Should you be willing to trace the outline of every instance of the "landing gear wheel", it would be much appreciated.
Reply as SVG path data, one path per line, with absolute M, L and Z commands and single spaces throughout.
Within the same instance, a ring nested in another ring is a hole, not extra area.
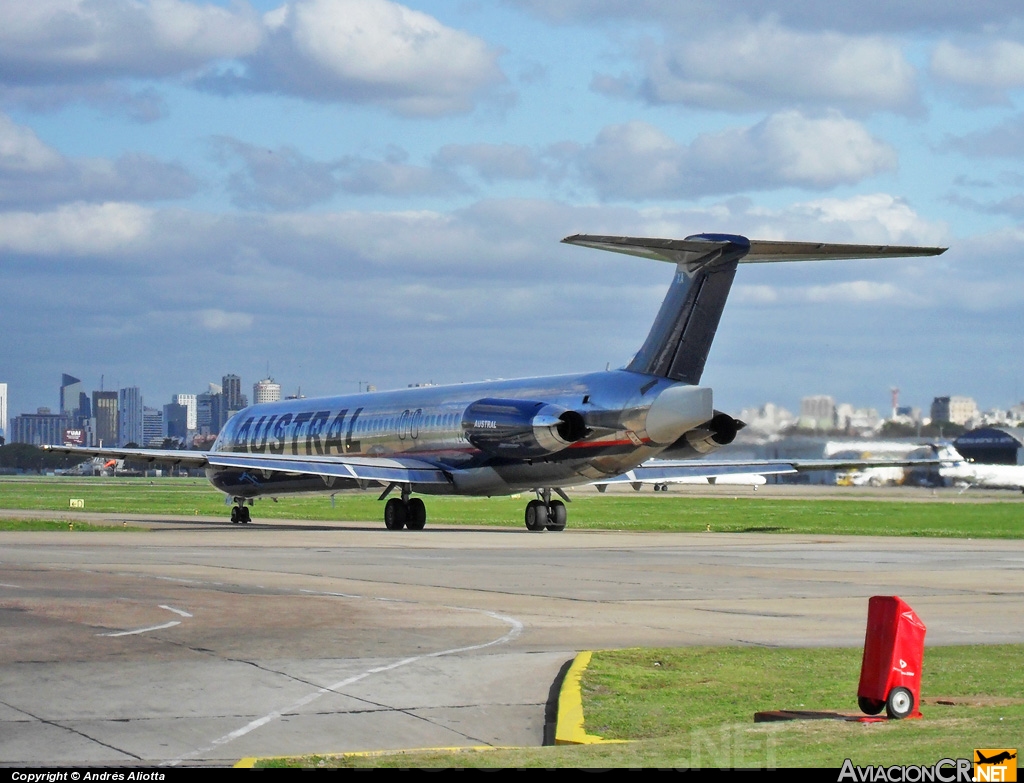
M 898 687 L 891 690 L 886 701 L 886 714 L 891 719 L 900 719 L 905 718 L 913 712 L 915 704 L 913 694 L 907 689 L 902 687 Z
M 546 529 L 550 531 L 561 531 L 565 529 L 567 518 L 567 509 L 562 501 L 555 500 L 551 502 Z
M 384 513 L 384 521 L 387 529 L 392 530 L 400 530 L 406 525 L 407 511 L 406 505 L 400 498 L 391 498 L 386 502 Z
M 525 523 L 528 530 L 533 531 L 541 531 L 545 529 L 548 521 L 548 509 L 541 500 L 533 500 L 528 503 L 525 512 Z
M 426 522 L 426 512 L 425 505 L 422 499 L 418 498 L 411 498 L 406 507 L 406 527 L 410 530 L 422 530 Z
M 885 706 L 885 702 L 883 701 L 866 697 L 858 697 L 858 704 L 861 711 L 868 715 L 876 715 L 880 713 Z
M 239 509 L 239 522 L 243 524 L 247 524 L 251 522 L 251 515 L 250 510 L 248 506 L 240 506 Z
M 231 510 L 230 516 L 230 520 L 232 524 L 238 524 L 240 520 L 240 506 L 233 506 Z

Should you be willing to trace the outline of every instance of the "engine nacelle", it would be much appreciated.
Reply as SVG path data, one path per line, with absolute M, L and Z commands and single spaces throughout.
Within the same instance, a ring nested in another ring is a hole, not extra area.
M 712 452 L 732 442 L 738 433 L 747 424 L 720 411 L 714 411 L 714 416 L 708 421 L 688 431 L 658 456 L 663 459 L 681 459 L 698 457 Z
M 589 431 L 580 412 L 541 402 L 509 399 L 485 398 L 468 405 L 463 417 L 462 426 L 468 441 L 475 447 L 492 455 L 520 458 L 540 457 L 555 453 L 584 438 Z

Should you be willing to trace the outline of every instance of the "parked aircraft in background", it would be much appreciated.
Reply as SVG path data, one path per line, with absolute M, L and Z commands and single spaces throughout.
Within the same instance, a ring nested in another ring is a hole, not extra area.
M 932 447 L 940 461 L 939 474 L 945 482 L 968 489 L 972 487 L 995 489 L 1007 489 L 1024 491 L 1024 465 L 984 464 L 966 460 L 953 445 L 941 445 Z
M 567 521 L 564 487 L 612 480 L 663 454 L 697 458 L 731 442 L 743 422 L 713 409 L 711 388 L 698 385 L 739 263 L 922 256 L 941 254 L 945 248 L 850 245 L 750 240 L 738 235 L 701 234 L 683 240 L 574 235 L 563 242 L 674 263 L 676 273 L 644 344 L 625 368 L 603 372 L 409 389 L 317 399 L 290 400 L 250 406 L 230 419 L 209 452 L 58 448 L 54 450 L 205 468 L 210 482 L 233 499 L 232 522 L 249 522 L 253 498 L 300 492 L 331 492 L 356 488 L 383 488 L 385 526 L 390 529 L 421 529 L 427 520 L 424 501 L 412 494 L 506 495 L 523 491 L 537 492 L 524 511 L 529 530 L 563 530 Z M 717 476 L 770 470 L 762 462 L 719 466 Z
M 655 490 L 666 490 L 669 484 L 724 484 L 756 487 L 767 483 L 766 477 L 816 471 L 893 470 L 902 473 L 903 469 L 924 466 L 934 467 L 938 462 L 929 458 L 833 459 L 724 460 L 720 461 L 703 459 L 677 460 L 656 458 L 613 478 L 592 483 L 601 491 L 614 484 L 629 484 L 638 492 L 644 484 L 652 484 Z

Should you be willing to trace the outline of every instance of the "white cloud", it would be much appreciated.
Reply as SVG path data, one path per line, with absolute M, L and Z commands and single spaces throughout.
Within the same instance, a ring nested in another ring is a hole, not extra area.
M 684 2 L 667 2 L 659 0 L 505 0 L 505 2 L 527 9 L 539 16 L 558 23 L 603 24 L 609 19 L 631 21 L 648 24 L 654 21 L 671 26 L 680 35 L 692 34 L 694 30 L 704 30 L 717 19 L 731 25 L 738 18 L 770 15 L 796 27 L 867 31 L 950 30 L 981 29 L 987 25 L 1005 23 L 1021 14 L 1016 6 L 1003 0 L 975 0 L 971 3 L 939 2 L 932 0 L 906 0 L 897 4 L 887 0 L 862 0 L 856 3 L 824 3 L 818 0 L 688 0 Z
M 896 153 L 890 146 L 872 137 L 862 125 L 835 112 L 812 118 L 794 110 L 771 115 L 758 125 L 699 135 L 689 146 L 680 145 L 656 127 L 638 121 L 604 128 L 592 145 L 581 154 L 582 175 L 604 199 L 692 198 L 711 194 L 792 186 L 822 189 L 859 181 L 896 167 Z
M 20 172 L 27 173 L 51 170 L 61 165 L 63 161 L 61 156 L 54 150 L 42 142 L 30 128 L 16 124 L 6 115 L 0 113 L 0 172 Z
M 878 193 L 859 195 L 844 199 L 828 198 L 796 203 L 787 208 L 784 215 L 772 212 L 770 220 L 778 224 L 783 222 L 791 224 L 795 221 L 828 227 L 833 241 L 865 243 L 941 245 L 947 238 L 948 230 L 945 225 L 923 218 L 905 201 L 890 194 Z
M 897 299 L 901 294 L 900 290 L 893 284 L 873 281 L 857 280 L 828 285 L 808 287 L 803 293 L 803 297 L 806 301 L 819 303 L 840 302 L 847 302 L 851 303 L 884 301 Z
M 246 331 L 252 327 L 255 318 L 251 313 L 241 312 L 230 312 L 219 309 L 206 309 L 196 314 L 203 328 L 209 331 L 224 332 L 237 332 Z
M 863 304 L 881 302 L 899 302 L 906 305 L 908 298 L 900 288 L 892 283 L 867 280 L 854 280 L 821 285 L 800 286 L 750 285 L 736 285 L 730 298 L 731 303 L 758 306 L 790 306 L 801 303 L 826 304 Z
M 177 0 L 7 0 L 0 5 L 0 80 L 10 83 L 78 82 L 87 78 L 165 76 L 200 67 L 213 60 L 238 57 L 254 51 L 264 34 L 259 19 L 248 6 L 238 5 L 228 9 L 214 5 L 201 5 Z
M 0 112 L 0 205 L 8 209 L 76 201 L 104 201 L 149 200 L 183 197 L 191 194 L 197 189 L 197 182 L 182 166 L 159 161 L 147 155 L 127 154 L 115 160 L 101 159 L 68 159 L 41 141 L 30 128 L 16 124 Z
M 151 226 L 152 212 L 137 205 L 121 203 L 92 204 L 76 203 L 43 213 L 15 212 L 0 213 L 0 252 L 49 256 L 85 256 L 97 254 L 118 254 L 146 236 Z
M 525 145 L 479 143 L 462 145 L 446 145 L 437 152 L 434 159 L 437 164 L 444 166 L 466 166 L 474 169 L 481 179 L 487 182 L 502 180 L 526 180 L 536 178 L 541 174 L 543 168 L 531 149 Z
M 445 26 L 431 16 L 387 0 L 291 0 L 260 17 L 249 5 L 240 3 L 228 8 L 179 0 L 10 0 L 0 4 L 0 84 L 24 104 L 44 102 L 65 103 L 76 97 L 110 99 L 112 87 L 97 96 L 94 85 L 115 80 L 195 76 L 197 85 L 223 91 L 269 91 L 318 100 L 374 104 L 408 116 L 436 116 L 470 111 L 486 92 L 507 82 L 497 63 L 498 53 L 476 36 Z M 121 95 L 120 102 L 146 119 L 153 119 L 153 109 L 141 98 Z M 42 95 L 14 94 L 13 89 L 33 85 Z M 77 93 L 59 89 L 74 84 Z
M 915 71 L 895 41 L 876 36 L 851 36 L 829 31 L 805 32 L 784 27 L 771 18 L 757 23 L 739 23 L 717 29 L 702 29 L 699 35 L 675 36 L 669 33 L 665 44 L 642 44 L 640 58 L 645 61 L 645 74 L 633 88 L 638 95 L 653 103 L 682 104 L 717 109 L 746 111 L 793 104 L 816 108 L 823 105 L 855 112 L 882 110 L 902 112 L 917 110 L 918 100 Z
M 428 15 L 387 0 L 294 0 L 263 16 L 269 34 L 265 47 L 248 61 L 250 75 L 237 83 L 244 88 L 284 92 L 318 100 L 338 100 L 375 104 L 409 116 L 431 116 L 470 111 L 482 92 L 506 81 L 497 64 L 497 53 L 475 36 L 447 27 Z
M 941 41 L 933 51 L 930 66 L 933 77 L 968 91 L 970 101 L 1005 101 L 1005 91 L 1024 87 L 1024 44 L 1009 40 L 991 40 L 980 46 L 969 48 L 956 45 L 948 41 Z

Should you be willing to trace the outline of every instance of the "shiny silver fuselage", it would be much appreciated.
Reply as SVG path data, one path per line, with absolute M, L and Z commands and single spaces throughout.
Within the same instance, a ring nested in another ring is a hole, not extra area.
M 452 471 L 452 484 L 413 484 L 412 491 L 428 494 L 500 495 L 542 487 L 570 486 L 617 475 L 660 453 L 668 444 L 655 442 L 646 429 L 651 406 L 667 388 L 685 386 L 669 380 L 622 370 L 604 372 L 424 387 L 323 398 L 289 400 L 250 406 L 231 418 L 212 447 L 214 452 L 277 454 L 285 456 L 354 456 L 415 458 Z M 462 419 L 468 407 L 482 398 L 540 400 L 579 412 L 594 434 L 554 453 L 529 459 L 495 456 L 473 446 L 466 437 Z M 238 497 L 344 489 L 361 486 L 355 481 L 269 471 L 208 468 L 209 481 L 224 492 Z

